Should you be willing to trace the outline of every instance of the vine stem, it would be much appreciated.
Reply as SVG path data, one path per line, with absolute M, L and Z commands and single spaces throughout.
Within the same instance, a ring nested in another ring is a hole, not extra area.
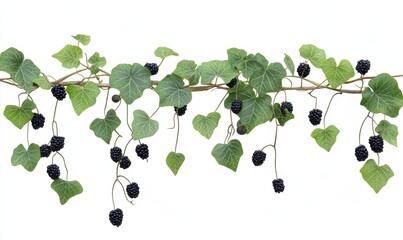
M 27 134 L 26 138 L 28 146 L 28 148 L 30 144 L 29 139 L 29 124 L 27 124 Z
M 56 100 L 56 104 L 55 105 L 53 114 L 52 127 L 52 132 L 54 136 L 58 136 L 58 127 L 57 123 L 55 119 L 56 117 L 56 113 L 58 104 L 58 100 Z M 56 135 L 55 132 L 55 127 L 56 129 Z
M 370 115 L 370 113 L 369 111 L 362 122 L 361 127 L 360 125 L 359 136 L 359 145 L 361 145 L 361 135 L 363 126 L 366 120 Z
M 130 126 L 128 118 L 129 112 L 129 104 L 126 103 L 126 121 L 127 125 L 131 132 L 133 132 L 131 127 Z
M 175 153 L 177 152 L 177 148 L 179 136 L 180 127 L 180 123 L 179 119 L 178 108 L 176 111 L 177 128 L 176 140 L 175 145 L 175 150 L 174 148 Z
M 228 94 L 228 91 L 220 101 L 214 112 L 217 112 L 222 103 Z
M 326 127 L 325 122 L 327 114 L 328 114 L 329 109 L 334 97 L 339 94 L 342 94 L 339 92 L 337 93 L 335 93 L 331 98 L 328 105 L 325 113 L 323 119 L 323 125 L 325 129 Z

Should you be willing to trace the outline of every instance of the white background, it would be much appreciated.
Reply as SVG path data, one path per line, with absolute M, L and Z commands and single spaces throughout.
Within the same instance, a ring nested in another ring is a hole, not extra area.
M 84 193 L 71 199 L 66 205 L 61 206 L 56 193 L 50 188 L 51 181 L 45 171 L 51 159 L 42 159 L 33 173 L 25 171 L 21 166 L 12 167 L 10 160 L 14 148 L 25 141 L 26 128 L 19 130 L 2 116 L 0 120 L 0 239 L 111 239 L 264 239 L 402 239 L 403 193 L 403 151 L 386 143 L 380 162 L 389 165 L 396 174 L 378 195 L 364 182 L 359 171 L 362 165 L 354 159 L 354 149 L 358 144 L 358 129 L 367 111 L 359 104 L 361 96 L 342 95 L 336 97 L 328 115 L 327 123 L 336 125 L 341 131 L 330 154 L 318 147 L 310 135 L 313 128 L 306 117 L 315 102 L 304 92 L 288 92 L 288 100 L 293 101 L 296 118 L 279 130 L 278 147 L 278 168 L 280 177 L 285 181 L 285 191 L 280 194 L 274 193 L 271 182 L 275 178 L 273 164 L 273 152 L 268 149 L 266 163 L 260 167 L 253 166 L 251 159 L 252 152 L 272 142 L 274 130 L 273 123 L 257 127 L 250 135 L 233 137 L 242 140 L 244 153 L 236 173 L 218 165 L 210 153 L 214 145 L 223 141 L 229 121 L 229 113 L 222 108 L 220 126 L 209 141 L 196 132 L 191 124 L 194 115 L 212 112 L 225 92 L 215 91 L 206 93 L 195 93 L 186 113 L 181 119 L 181 133 L 178 150 L 187 157 L 176 178 L 165 164 L 165 156 L 173 150 L 176 131 L 167 129 L 172 126 L 172 108 L 162 108 L 155 117 L 160 121 L 160 130 L 155 137 L 143 140 L 150 146 L 150 156 L 148 164 L 136 157 L 133 144 L 129 146 L 128 153 L 133 162 L 132 167 L 121 172 L 140 185 L 141 191 L 134 207 L 125 201 L 120 188 L 115 191 L 116 203 L 124 212 L 123 224 L 118 229 L 109 223 L 108 214 L 112 208 L 111 195 L 115 166 L 109 158 L 109 146 L 95 136 L 88 126 L 92 120 L 103 116 L 104 92 L 100 95 L 96 106 L 77 117 L 67 99 L 60 103 L 57 115 L 60 134 L 66 137 L 66 144 L 63 150 L 70 172 L 70 180 L 78 179 L 84 187 Z M 88 54 L 98 51 L 108 59 L 107 71 L 120 63 L 141 63 L 159 61 L 152 53 L 158 46 L 167 46 L 178 52 L 181 56 L 166 59 L 160 72 L 152 79 L 160 79 L 173 70 L 180 59 L 191 59 L 199 63 L 214 59 L 226 59 L 226 49 L 233 47 L 243 48 L 250 53 L 261 52 L 272 62 L 282 60 L 285 53 L 289 54 L 296 64 L 303 61 L 298 52 L 300 45 L 310 43 L 325 49 L 327 56 L 350 60 L 353 65 L 361 58 L 371 60 L 370 76 L 385 72 L 392 74 L 403 73 L 403 46 L 401 9 L 397 1 L 159 1 L 42 1 L 0 0 L 0 51 L 16 46 L 44 72 L 55 77 L 60 77 L 68 73 L 52 55 L 57 52 L 66 44 L 76 44 L 70 36 L 81 33 L 93 36 L 90 45 L 84 48 Z M 50 93 L 40 90 L 32 94 L 40 110 L 47 118 L 45 128 L 31 133 L 30 140 L 39 144 L 47 142 L 51 136 L 50 124 L 55 101 Z M 141 109 L 151 114 L 158 105 L 158 96 L 147 89 L 143 98 L 132 105 L 130 111 Z M 0 110 L 8 104 L 17 104 L 17 89 L 4 85 L 0 85 Z M 319 107 L 325 109 L 331 94 L 325 91 L 318 91 Z M 117 144 L 124 145 L 129 136 L 124 120 L 119 129 L 126 137 Z M 320 81 L 324 79 L 322 72 L 313 68 L 310 78 Z M 363 130 L 363 143 L 371 134 L 371 127 L 368 121 Z M 387 119 L 402 128 L 402 119 Z M 123 120 L 124 108 L 119 108 L 119 114 Z

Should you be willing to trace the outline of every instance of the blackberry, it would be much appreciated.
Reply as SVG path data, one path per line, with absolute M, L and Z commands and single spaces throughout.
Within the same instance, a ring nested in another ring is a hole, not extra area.
M 371 136 L 369 139 L 369 143 L 372 151 L 376 153 L 380 153 L 383 152 L 383 147 L 384 143 L 383 138 L 379 135 L 375 135 L 377 136 Z
M 122 100 L 121 99 L 120 95 L 115 94 L 115 95 L 112 96 L 112 101 L 115 103 L 117 103 Z
M 274 190 L 276 193 L 280 193 L 283 192 L 285 187 L 284 184 L 283 180 L 280 178 L 278 179 L 276 179 L 272 181 Z
M 55 164 L 52 164 L 47 166 L 47 173 L 51 179 L 55 180 L 59 178 L 60 176 L 60 171 L 59 166 Z
M 309 121 L 310 121 L 312 125 L 316 125 L 320 124 L 322 116 L 322 111 L 319 109 L 314 109 L 309 112 Z
M 300 63 L 300 64 L 297 69 L 297 72 L 299 76 L 300 77 L 304 78 L 308 76 L 310 72 L 310 68 L 309 64 L 305 63 Z
M 43 128 L 45 122 L 45 118 L 42 114 L 36 113 L 35 112 L 31 120 L 32 127 L 36 130 L 36 129 Z
M 180 116 L 184 115 L 187 109 L 187 105 L 182 106 L 184 107 L 177 108 L 179 107 L 174 107 L 175 113 L 176 111 L 179 116 Z
M 49 157 L 52 151 L 51 148 L 52 147 L 46 144 L 44 144 L 40 146 L 40 154 L 41 158 L 44 157 Z
M 123 212 L 120 208 L 116 208 L 118 209 L 112 210 L 109 213 L 109 221 L 110 221 L 112 225 L 119 227 L 122 223 L 123 217 Z
M 266 158 L 266 153 L 260 150 L 256 150 L 256 152 L 255 150 L 252 156 L 252 161 L 255 166 L 259 166 L 263 164 Z
M 52 87 L 51 91 L 53 95 L 57 100 L 62 101 L 66 96 L 66 90 L 64 86 L 60 84 L 56 84 L 56 85 Z
M 132 198 L 137 198 L 139 194 L 139 187 L 137 183 L 133 182 L 132 183 L 126 186 L 126 191 L 129 197 Z
M 288 110 L 288 112 L 292 113 L 293 111 L 293 106 L 291 102 L 282 102 L 281 105 L 281 109 L 280 107 L 281 112 L 285 117 L 286 113 L 286 110 Z
M 124 156 L 120 161 L 120 167 L 124 169 L 126 169 L 130 167 L 131 163 L 130 159 L 126 156 Z
M 235 99 L 231 104 L 231 110 L 234 114 L 238 114 L 242 109 L 243 103 L 241 100 L 237 99 Z
M 225 85 L 229 88 L 233 88 L 236 84 L 238 81 L 237 77 L 234 78 L 228 83 Z
M 243 135 L 247 133 L 247 130 L 245 126 L 243 125 L 239 125 L 241 126 L 238 126 L 236 130 L 239 135 Z
M 118 147 L 114 147 L 110 149 L 110 157 L 114 162 L 118 162 L 122 157 L 122 149 Z
M 60 136 L 53 136 L 51 139 L 51 143 L 50 145 L 51 149 L 53 152 L 61 150 L 64 146 L 65 138 Z
M 358 61 L 355 69 L 358 70 L 356 71 L 362 75 L 364 75 L 369 71 L 370 67 L 370 61 L 368 60 L 364 60 L 362 59 Z
M 135 150 L 137 154 L 137 156 L 144 160 L 145 158 L 146 160 L 149 156 L 149 154 L 148 145 L 143 143 L 138 145 L 137 145 Z
M 364 144 L 363 146 L 362 144 L 360 145 L 359 146 L 355 148 L 355 155 L 358 161 L 365 161 L 368 157 L 368 153 L 367 149 Z
M 153 75 L 154 75 L 158 73 L 159 69 L 158 65 L 155 63 L 147 63 L 143 66 L 150 70 L 152 76 Z

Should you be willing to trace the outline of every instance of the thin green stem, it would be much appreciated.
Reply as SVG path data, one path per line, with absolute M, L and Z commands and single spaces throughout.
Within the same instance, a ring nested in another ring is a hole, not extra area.
M 372 120 L 372 129 L 373 135 L 375 135 L 375 131 L 374 122 L 375 122 L 374 117 L 375 114 L 373 113 L 371 118 Z
M 325 123 L 326 117 L 328 113 L 329 109 L 334 97 L 339 94 L 342 94 L 339 92 L 337 93 L 335 93 L 331 98 L 328 105 L 325 113 L 323 119 L 323 124 L 324 128 L 326 128 L 326 124 Z
M 123 175 L 119 175 L 116 177 L 120 178 L 119 177 L 126 179 L 130 185 L 131 182 L 128 178 Z
M 128 118 L 129 112 L 129 104 L 126 104 L 126 121 L 127 125 L 131 132 L 133 132 L 131 127 L 130 126 Z
M 226 92 L 226 93 L 222 99 L 220 101 L 214 112 L 217 112 L 222 103 L 227 96 L 228 94 L 228 92 Z
M 177 121 L 177 132 L 176 137 L 175 148 L 174 152 L 175 150 L 175 154 L 177 152 L 177 148 L 179 137 L 180 127 L 180 123 L 179 119 L 178 108 L 176 113 Z
M 58 126 L 56 120 L 55 121 L 57 109 L 58 104 L 58 100 L 56 100 L 56 104 L 55 105 L 53 114 L 52 127 L 52 132 L 54 136 L 58 136 Z M 56 133 L 55 131 L 56 129 Z
M 125 197 L 127 201 L 133 205 L 134 205 L 133 200 L 128 199 L 127 194 L 125 190 L 124 186 L 118 178 L 116 178 L 116 181 L 119 182 L 119 183 L 121 186 Z
M 112 186 L 111 196 L 112 196 L 113 209 L 117 209 L 115 207 L 114 195 L 114 191 L 115 185 L 118 180 L 117 178 L 116 178 Z
M 360 125 L 359 136 L 359 145 L 361 145 L 361 136 L 363 127 L 366 120 L 369 116 L 370 114 L 370 113 L 369 111 L 362 122 L 361 127 Z
M 109 98 L 110 88 L 109 89 L 108 87 L 107 92 L 105 103 L 104 110 L 104 114 L 106 117 L 106 111 Z
M 130 138 L 130 139 L 126 144 L 124 149 L 123 156 L 125 156 L 126 151 L 129 144 L 133 139 L 134 138 Z
M 158 106 L 158 108 L 151 114 L 150 119 L 157 113 L 160 108 L 160 106 Z
M 26 138 L 28 146 L 30 145 L 29 138 L 29 124 L 27 124 L 27 133 Z

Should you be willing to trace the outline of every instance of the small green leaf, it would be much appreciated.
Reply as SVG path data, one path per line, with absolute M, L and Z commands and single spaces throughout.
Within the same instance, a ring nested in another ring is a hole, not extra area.
M 139 64 L 135 63 L 133 65 L 127 64 L 120 64 L 112 69 L 109 81 L 112 88 L 116 88 L 120 91 L 120 95 L 127 104 L 131 104 L 137 99 L 141 97 L 145 89 L 150 88 L 151 86 L 150 71 L 146 68 Z
M 16 126 L 17 128 L 22 129 L 22 127 L 32 119 L 33 115 L 32 110 L 36 107 L 35 103 L 28 99 L 27 99 L 22 103 L 21 107 L 16 106 L 12 105 L 7 105 L 4 111 L 4 116 Z
M 101 93 L 98 87 L 95 83 L 91 82 L 87 82 L 83 87 L 75 85 L 69 85 L 67 88 L 67 92 L 71 100 L 74 110 L 75 111 L 77 115 L 79 115 L 84 111 L 90 107 L 94 105 L 95 105 L 97 96 Z
M 289 55 L 285 54 L 284 60 L 283 60 L 287 68 L 290 72 L 293 76 L 295 72 L 295 66 L 293 61 Z
M 180 77 L 188 80 L 190 85 L 197 85 L 199 82 L 200 77 L 197 71 L 196 70 L 197 66 L 194 61 L 190 60 L 183 60 L 178 63 L 176 68 L 173 73 L 176 75 L 178 75 Z
M 263 55 L 257 54 L 259 56 L 256 56 L 252 54 L 247 55 L 247 52 L 244 50 L 236 48 L 232 48 L 227 50 L 228 59 L 230 63 L 230 65 L 240 71 L 241 71 L 242 75 L 247 79 L 251 77 L 254 71 L 260 67 L 261 65 L 258 60 L 261 55 L 264 59 Z M 266 66 L 269 63 L 267 62 Z
M 206 116 L 200 115 L 200 114 L 195 117 L 192 122 L 194 129 L 196 130 L 202 135 L 208 139 L 210 139 L 215 129 L 218 125 L 221 115 L 217 112 L 211 112 Z
M 294 118 L 294 115 L 287 110 L 285 110 L 285 113 L 287 114 L 283 115 L 283 113 L 281 111 L 281 107 L 279 103 L 275 103 L 273 107 L 274 109 L 274 116 L 278 121 L 281 126 L 284 126 L 286 122 Z
M 133 113 L 132 132 L 132 136 L 134 140 L 138 140 L 144 138 L 153 136 L 158 130 L 159 126 L 159 124 L 156 120 L 152 120 L 148 115 L 147 113 L 141 110 L 135 110 Z
M 339 133 L 339 132 L 338 128 L 333 125 L 330 126 L 324 129 L 317 128 L 312 132 L 311 137 L 315 139 L 317 144 L 324 149 L 329 152 L 336 141 L 337 136 Z
M 219 164 L 228 168 L 236 172 L 238 167 L 239 161 L 243 153 L 242 145 L 240 141 L 236 139 L 232 139 L 228 144 L 216 144 L 212 151 L 213 156 Z
M 80 47 L 68 44 L 61 50 L 57 53 L 51 56 L 55 58 L 61 62 L 63 67 L 70 69 L 72 68 L 76 68 L 80 66 L 80 60 L 83 56 L 83 52 L 81 48 Z
M 50 90 L 52 86 L 46 78 L 42 76 L 40 76 L 38 77 L 34 79 L 33 78 L 33 83 L 37 84 L 40 88 L 47 90 Z
M 115 110 L 111 109 L 107 112 L 105 119 L 96 118 L 98 119 L 93 120 L 91 124 L 90 125 L 90 129 L 95 132 L 94 133 L 96 136 L 102 139 L 108 144 L 109 144 L 112 136 L 112 134 L 120 124 L 121 122 L 119 118 L 117 116 Z
M 168 75 L 163 79 L 162 79 L 158 85 L 155 90 L 159 96 L 160 100 L 159 104 L 162 108 L 162 106 L 172 106 L 181 107 L 187 104 L 191 101 L 192 97 L 191 89 L 187 88 L 184 88 L 184 84 L 183 79 L 176 75 Z
M 95 52 L 88 60 L 89 63 L 93 65 L 90 68 L 91 73 L 94 74 L 98 73 L 100 67 L 104 67 L 106 64 L 106 59 L 105 57 L 101 57 L 99 53 L 97 52 Z
M 166 160 L 166 162 L 169 168 L 170 168 L 174 175 L 178 175 L 177 174 L 183 163 L 185 159 L 185 156 L 181 153 L 170 152 L 167 157 Z
M 252 87 L 245 83 L 241 81 L 238 81 L 237 85 L 233 88 L 228 89 L 228 95 L 224 102 L 224 107 L 228 109 L 232 108 L 231 107 L 231 103 L 236 99 L 242 100 L 243 101 L 248 99 L 253 98 L 256 96 L 254 91 Z
M 240 113 L 238 114 L 240 118 L 241 123 L 247 128 L 247 132 L 251 132 L 255 127 L 268 121 L 273 118 L 272 103 L 271 105 L 272 98 L 268 95 L 262 95 L 264 96 L 254 97 L 250 98 L 243 101 L 243 107 Z
M 77 181 L 67 181 L 59 178 L 59 179 L 54 180 L 51 185 L 51 188 L 58 194 L 60 201 L 61 204 L 63 205 L 71 198 L 83 192 L 83 188 L 79 182 Z
M 266 67 L 269 63 L 269 62 L 264 55 L 263 55 L 259 53 L 258 53 L 253 56 L 253 60 L 254 60 L 260 64 L 261 66 Z
M 353 77 L 355 73 L 353 68 L 350 62 L 349 61 L 344 59 L 340 61 L 339 65 L 337 66 L 334 58 L 329 58 L 323 63 L 322 68 L 323 71 L 327 79 L 331 86 L 331 87 L 336 88 L 343 84 L 344 83 L 349 79 Z
M 259 94 L 264 94 L 270 92 L 278 92 L 282 87 L 282 79 L 286 76 L 286 72 L 284 68 L 281 63 L 275 62 L 265 66 L 261 65 L 261 67 L 255 70 L 250 78 L 249 83 Z
M 84 45 L 88 45 L 90 43 L 91 37 L 87 35 L 82 34 L 78 34 L 78 35 L 73 36 L 73 38 Z
M 27 150 L 26 151 L 25 147 L 21 144 L 14 149 L 13 154 L 11 158 L 11 162 L 13 166 L 21 165 L 28 171 L 32 172 L 35 168 L 41 157 L 40 154 L 40 149 L 39 145 L 35 144 L 30 144 Z
M 155 55 L 156 56 L 163 59 L 169 56 L 178 56 L 180 55 L 171 49 L 166 47 L 158 47 L 155 51 L 154 53 Z
M 211 61 L 202 63 L 197 69 L 201 77 L 201 83 L 204 84 L 210 84 L 212 80 L 213 80 L 217 77 L 221 78 L 225 83 L 229 83 L 234 77 L 238 76 L 239 72 L 233 67 L 231 65 L 228 60 L 221 61 L 217 60 L 213 60 Z
M 396 148 L 397 146 L 397 140 L 398 132 L 398 128 L 397 126 L 390 123 L 386 120 L 381 120 L 375 129 L 376 132 L 385 140 L 392 145 L 394 145 Z
M 310 44 L 306 44 L 308 45 L 302 45 L 300 49 L 299 48 L 300 56 L 310 61 L 312 64 L 313 65 L 318 68 L 321 68 L 323 64 L 326 60 L 326 55 L 324 50 L 319 48 L 314 45 Z
M 3 71 L 8 73 L 11 75 L 15 75 L 18 71 L 20 67 L 24 60 L 24 56 L 22 52 L 16 49 L 11 47 L 6 50 L 0 54 L 0 71 Z
M 388 165 L 378 166 L 374 160 L 369 158 L 363 166 L 360 171 L 364 180 L 371 186 L 376 193 L 378 193 L 387 183 L 390 178 L 394 176 L 394 174 L 392 170 Z
M 362 94 L 362 99 L 360 104 L 366 107 L 370 112 L 375 113 L 382 113 L 394 118 L 399 115 L 399 111 L 403 104 L 403 97 L 402 92 L 399 87 L 397 81 L 393 77 L 386 73 L 383 73 L 370 80 L 368 84 L 370 86 L 365 88 Z
M 237 67 L 240 65 L 244 62 L 247 56 L 247 52 L 245 50 L 236 48 L 231 48 L 227 50 L 228 60 L 231 66 L 240 70 L 242 70 Z

